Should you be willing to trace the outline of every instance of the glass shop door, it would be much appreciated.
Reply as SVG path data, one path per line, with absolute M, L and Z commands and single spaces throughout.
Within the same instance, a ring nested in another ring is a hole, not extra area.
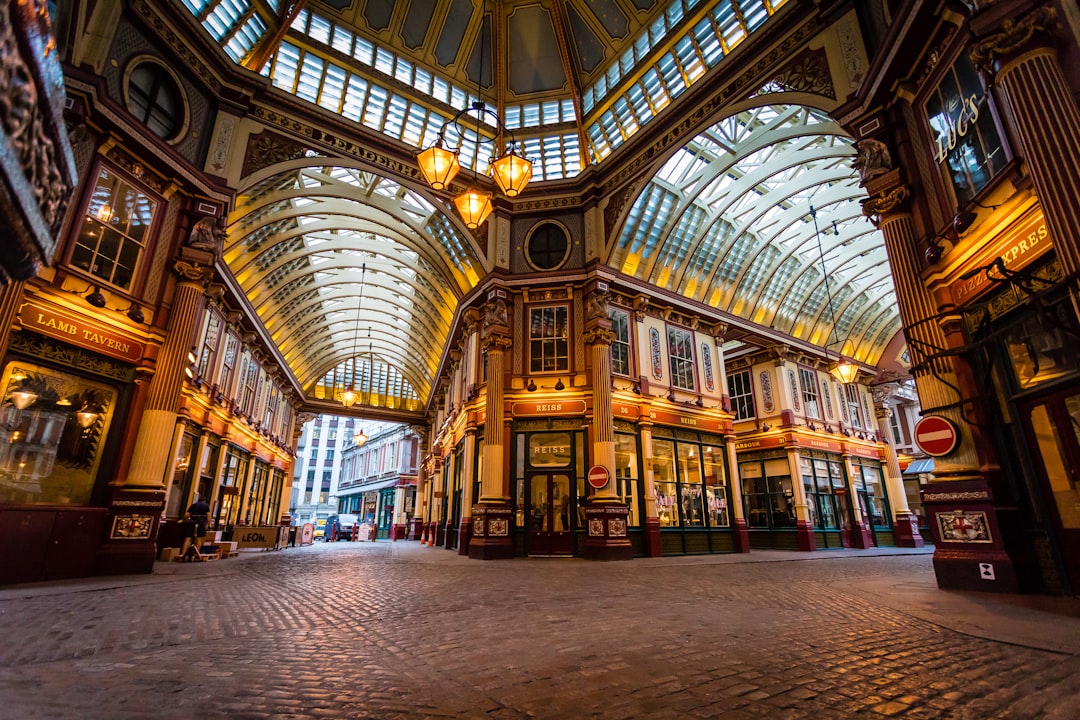
M 573 539 L 572 524 L 573 502 L 571 479 L 567 474 L 546 474 L 534 474 L 528 477 L 528 486 L 526 490 L 526 503 L 527 551 L 529 556 L 573 556 Z
M 1068 580 L 1074 592 L 1080 589 L 1080 476 L 1080 394 L 1073 389 L 1033 401 L 1022 407 L 1025 426 L 1047 508 L 1048 519 L 1055 525 L 1060 549 Z

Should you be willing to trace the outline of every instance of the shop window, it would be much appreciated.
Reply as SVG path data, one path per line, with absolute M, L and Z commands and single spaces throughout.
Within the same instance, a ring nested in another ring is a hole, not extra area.
M 144 252 L 158 203 L 138 189 L 121 179 L 109 168 L 101 168 L 87 207 L 85 216 L 71 253 L 70 265 L 123 290 L 132 291 L 140 260 Z
M 703 447 L 704 471 L 704 485 L 706 505 L 707 521 L 710 527 L 730 527 L 730 517 L 728 497 L 728 485 L 725 470 L 723 446 L 707 445 Z
M 131 69 L 127 84 L 127 104 L 129 112 L 152 132 L 162 139 L 171 140 L 177 138 L 183 129 L 185 113 L 183 95 L 179 85 L 170 72 L 162 66 L 154 62 L 140 62 Z
M 859 497 L 860 509 L 866 523 L 874 529 L 888 529 L 892 527 L 887 497 L 883 481 L 880 463 L 872 461 L 855 458 L 852 460 L 854 476 L 853 480 Z
M 191 496 L 192 479 L 195 469 L 193 459 L 198 442 L 198 436 L 185 432 L 182 436 L 174 458 L 172 470 L 172 479 L 169 486 L 166 508 L 166 517 L 173 518 L 180 518 L 188 505 L 187 499 Z
M 539 270 L 552 270 L 563 264 L 568 256 L 570 247 L 569 239 L 565 230 L 558 224 L 547 222 L 537 226 L 528 238 L 526 246 L 526 258 L 533 267 Z
M 90 503 L 102 456 L 101 447 L 108 433 L 116 400 L 115 389 L 64 372 L 28 363 L 12 362 L 4 368 L 3 381 L 4 394 L 0 410 L 0 504 L 86 505 Z
M 843 388 L 851 424 L 853 428 L 864 429 L 863 415 L 859 395 L 859 386 L 854 384 L 845 384 Z
M 695 388 L 692 333 L 686 329 L 668 327 L 668 345 L 669 365 L 672 387 L 693 391 Z
M 211 380 L 210 375 L 213 369 L 213 360 L 219 343 L 222 324 L 221 317 L 216 312 L 208 311 L 206 315 L 203 338 L 197 369 L 199 378 Z
M 552 306 L 530 309 L 530 372 L 564 372 L 569 370 L 569 345 L 568 306 Z
M 801 395 L 805 410 L 806 417 L 816 419 L 820 419 L 821 415 L 818 399 L 816 373 L 812 370 L 806 368 L 800 367 L 798 371 Z
M 963 204 L 973 199 L 1006 164 L 1007 158 L 990 109 L 989 96 L 968 53 L 961 53 L 926 101 L 925 108 L 932 135 L 933 150 L 944 177 L 953 189 L 958 203 Z
M 793 529 L 796 524 L 794 499 L 787 459 L 786 457 L 760 460 L 748 460 L 740 458 L 739 471 L 743 487 L 744 506 L 748 526 L 753 529 Z
M 631 372 L 630 353 L 629 312 L 609 306 L 608 316 L 611 321 L 611 330 L 614 334 L 614 338 L 611 344 L 611 357 L 613 374 L 625 376 L 630 376 Z
M 628 524 L 634 527 L 640 526 L 641 522 L 640 517 L 639 486 L 640 476 L 638 458 L 638 441 L 637 435 L 617 433 L 615 437 L 615 489 L 621 501 L 626 503 L 629 509 Z
M 889 424 L 894 446 L 899 446 L 903 444 L 902 436 L 899 419 L 901 409 L 898 405 L 892 407 L 889 416 Z
M 750 369 L 729 374 L 728 379 L 728 391 L 736 421 L 751 419 L 756 416 L 753 396 L 752 377 Z

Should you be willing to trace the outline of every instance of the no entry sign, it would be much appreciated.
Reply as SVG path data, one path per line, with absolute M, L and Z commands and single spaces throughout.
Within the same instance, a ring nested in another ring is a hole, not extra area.
M 609 471 L 603 466 L 597 465 L 590 468 L 588 475 L 588 482 L 593 488 L 600 489 L 606 487 L 610 479 Z
M 939 416 L 928 416 L 921 419 L 916 425 L 914 429 L 915 442 L 921 450 L 929 455 L 937 457 L 949 454 L 957 447 L 959 436 L 957 426 L 949 420 Z

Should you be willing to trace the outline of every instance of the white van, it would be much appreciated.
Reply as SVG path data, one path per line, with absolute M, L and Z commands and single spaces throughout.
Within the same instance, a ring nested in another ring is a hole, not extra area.
M 358 522 L 358 515 L 354 514 L 339 514 L 328 517 L 326 522 L 325 537 L 324 539 L 331 542 L 343 539 L 348 540 L 352 538 L 353 529 Z

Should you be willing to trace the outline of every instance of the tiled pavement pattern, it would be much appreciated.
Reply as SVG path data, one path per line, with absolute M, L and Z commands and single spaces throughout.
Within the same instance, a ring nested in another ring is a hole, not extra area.
M 0 589 L 0 718 L 142 718 L 195 720 L 277 718 L 732 718 L 1036 718 L 1070 720 L 1080 717 L 1080 614 L 1076 601 L 1057 602 L 1052 613 L 1031 609 L 1016 598 L 939 591 L 934 587 L 930 554 L 867 556 L 859 553 L 769 554 L 648 559 L 609 563 L 568 560 L 471 561 L 446 550 L 407 543 L 344 543 L 244 554 L 238 559 L 198 564 L 160 564 L 154 576 L 103 578 Z M 977 636 L 994 635 L 998 626 L 1007 642 Z

